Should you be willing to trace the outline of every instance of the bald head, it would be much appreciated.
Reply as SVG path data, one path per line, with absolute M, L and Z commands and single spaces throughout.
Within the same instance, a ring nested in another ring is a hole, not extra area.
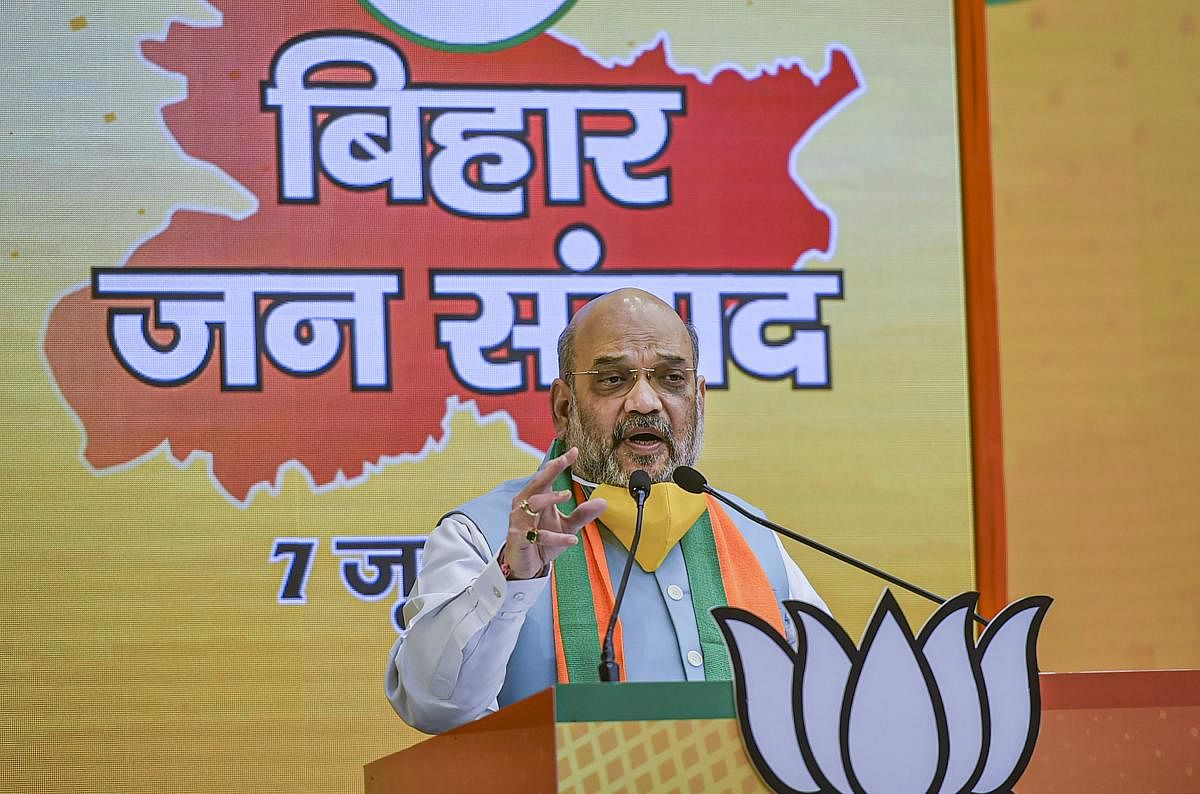
M 628 287 L 599 297 L 584 306 L 574 317 L 559 339 L 560 376 L 551 388 L 551 405 L 557 437 L 580 451 L 572 469 L 589 480 L 623 486 L 634 469 L 644 469 L 655 482 L 666 482 L 678 465 L 693 465 L 699 454 L 703 430 L 704 380 L 694 374 L 697 351 L 695 334 L 672 307 L 648 292 Z
M 590 340 L 599 335 L 621 329 L 645 329 L 652 334 L 655 329 L 668 332 L 668 338 L 681 333 L 686 334 L 690 345 L 690 360 L 695 367 L 698 356 L 698 340 L 694 327 L 684 322 L 670 305 L 649 292 L 628 286 L 600 296 L 587 303 L 577 312 L 560 335 L 557 348 L 560 377 L 569 378 L 565 374 L 576 370 L 577 339 Z M 590 362 L 583 362 L 583 368 L 589 368 Z

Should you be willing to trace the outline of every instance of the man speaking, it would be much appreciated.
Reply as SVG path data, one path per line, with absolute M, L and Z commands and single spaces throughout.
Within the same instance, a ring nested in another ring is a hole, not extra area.
M 530 478 L 513 481 L 447 513 L 426 542 L 422 569 L 405 608 L 406 627 L 389 655 L 385 690 L 395 709 L 408 724 L 430 733 L 446 731 L 560 682 L 595 681 L 614 596 L 634 533 L 636 505 L 626 489 L 631 474 L 640 469 L 651 475 L 642 532 L 613 642 L 623 681 L 730 680 L 730 659 L 709 609 L 727 604 L 754 612 L 794 641 L 794 630 L 780 603 L 785 598 L 825 605 L 771 532 L 671 483 L 675 467 L 694 464 L 700 453 L 706 388 L 698 373 L 696 338 L 672 308 L 647 292 L 624 288 L 595 299 L 578 312 L 558 340 L 559 373 L 550 392 L 556 439 L 541 469 Z

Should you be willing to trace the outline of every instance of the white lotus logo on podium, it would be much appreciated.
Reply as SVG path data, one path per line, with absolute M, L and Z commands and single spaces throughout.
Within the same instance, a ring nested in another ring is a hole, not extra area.
M 821 610 L 802 602 L 784 602 L 798 629 L 797 652 L 759 617 L 729 606 L 713 610 L 731 653 L 738 715 L 748 755 L 765 782 L 778 792 L 857 794 L 989 794 L 1009 791 L 1028 765 L 1037 737 L 1040 715 L 1036 644 L 1038 631 L 1052 598 L 1037 595 L 1014 602 L 992 620 L 976 645 L 970 620 L 978 595 L 966 592 L 944 603 L 915 638 L 891 592 L 884 591 L 858 649 L 840 626 Z

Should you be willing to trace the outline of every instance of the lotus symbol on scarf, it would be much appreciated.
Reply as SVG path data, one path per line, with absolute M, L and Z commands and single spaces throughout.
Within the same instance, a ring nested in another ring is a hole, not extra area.
M 748 754 L 763 780 L 778 792 L 857 794 L 989 794 L 1009 791 L 1029 762 L 1038 733 L 1040 706 L 1036 658 L 1036 636 L 1052 599 L 1037 595 L 1014 602 L 992 620 L 976 645 L 970 618 L 979 595 L 965 592 L 941 605 L 915 638 L 890 590 L 884 591 L 858 649 L 834 620 L 808 603 L 784 602 L 799 634 L 796 651 L 759 617 L 729 606 L 712 610 L 731 653 L 738 715 Z

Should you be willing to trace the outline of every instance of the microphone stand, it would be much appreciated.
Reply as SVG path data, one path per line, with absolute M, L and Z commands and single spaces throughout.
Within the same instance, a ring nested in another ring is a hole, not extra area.
M 699 472 L 689 467 L 680 467 L 676 472 L 686 468 L 698 478 L 694 483 L 686 473 L 683 479 L 688 483 L 680 482 L 680 477 L 675 477 L 675 482 L 685 489 L 695 493 L 704 492 L 714 497 L 756 523 L 784 536 L 797 541 L 838 560 L 858 568 L 899 587 L 940 605 L 946 603 L 947 599 L 918 586 L 912 584 L 870 564 L 859 560 L 833 548 L 781 526 L 764 517 L 757 516 L 711 487 Z M 971 618 L 985 628 L 990 622 L 972 610 Z
M 615 660 L 614 635 L 619 609 L 622 603 L 641 536 L 645 500 L 649 497 L 650 479 L 646 472 L 639 469 L 630 476 L 629 487 L 630 494 L 636 501 L 636 518 L 635 529 L 621 577 L 618 590 L 614 598 L 612 610 L 602 646 L 600 662 L 598 668 L 600 680 L 604 682 L 620 682 L 620 668 Z M 599 564 L 605 564 L 602 559 Z

